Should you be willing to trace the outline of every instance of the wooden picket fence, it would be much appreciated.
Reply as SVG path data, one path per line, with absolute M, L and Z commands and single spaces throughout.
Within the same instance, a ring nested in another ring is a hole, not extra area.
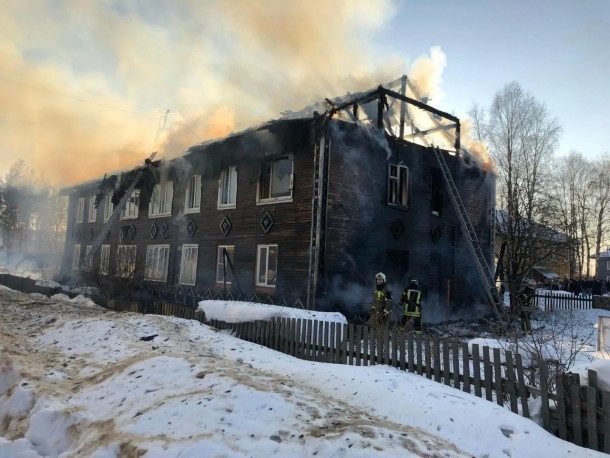
M 538 306 L 546 311 L 559 310 L 586 309 L 593 309 L 593 296 L 581 294 L 582 295 L 577 296 L 561 294 L 553 294 L 549 292 L 539 293 L 535 295 L 536 303 Z

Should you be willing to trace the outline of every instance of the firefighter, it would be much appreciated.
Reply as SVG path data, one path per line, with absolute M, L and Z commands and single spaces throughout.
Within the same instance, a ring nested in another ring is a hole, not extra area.
M 376 274 L 375 278 L 376 282 L 376 288 L 374 292 L 373 299 L 369 321 L 369 325 L 374 326 L 384 326 L 388 324 L 391 307 L 391 302 L 392 298 L 390 289 L 387 286 L 385 274 L 380 272 Z
M 531 334 L 531 313 L 534 307 L 534 299 L 536 288 L 535 284 L 531 279 L 524 282 L 522 289 L 517 297 L 518 309 L 518 315 L 521 321 L 523 331 L 527 334 Z
M 416 279 L 411 279 L 401 295 L 400 304 L 403 308 L 402 326 L 406 326 L 411 323 L 416 334 L 422 334 L 422 319 L 421 304 L 422 294 Z

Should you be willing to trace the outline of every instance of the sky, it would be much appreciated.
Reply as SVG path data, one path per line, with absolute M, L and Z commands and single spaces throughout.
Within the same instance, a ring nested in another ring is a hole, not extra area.
M 12 164 L 21 158 L 44 180 L 55 186 L 67 186 L 141 163 L 155 149 L 167 158 L 182 155 L 189 146 L 236 132 L 329 97 L 367 89 L 407 74 L 434 106 L 464 119 L 474 102 L 485 107 L 505 84 L 515 80 L 546 105 L 565 128 L 558 154 L 576 150 L 593 159 L 607 150 L 602 137 L 609 112 L 607 78 L 610 62 L 605 46 L 610 42 L 610 3 L 603 0 L 471 1 L 373 0 L 312 0 L 233 0 L 122 1 L 114 0 L 2 0 L 0 10 L 0 177 L 4 177 Z M 170 110 L 164 123 L 160 110 Z
M 171 317 L 111 312 L 100 308 L 84 297 L 25 295 L 0 286 L 0 422 L 0 456 L 31 458 L 78 455 L 105 458 L 124 456 L 165 457 L 267 457 L 271 456 L 372 457 L 416 456 L 459 457 L 583 457 L 605 456 L 554 437 L 531 420 L 510 412 L 507 408 L 419 376 L 386 366 L 351 366 L 303 361 L 236 338 L 227 332 L 215 330 L 198 322 Z M 209 317 L 235 322 L 234 306 L 251 309 L 248 318 L 268 319 L 273 315 L 309 318 L 306 311 L 257 304 L 204 301 L 200 305 Z M 600 385 L 610 381 L 610 367 L 603 354 L 590 349 L 596 339 L 595 326 L 598 312 L 610 317 L 610 311 L 578 310 L 577 315 L 588 325 L 585 330 L 588 356 L 598 364 Z M 337 314 L 327 314 L 316 318 L 344 322 Z

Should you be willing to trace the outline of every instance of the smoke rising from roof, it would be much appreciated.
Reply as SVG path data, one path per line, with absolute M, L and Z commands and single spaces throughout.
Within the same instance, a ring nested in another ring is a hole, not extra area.
M 395 78 L 407 70 L 406 58 L 372 47 L 374 35 L 381 34 L 394 13 L 393 0 L 371 2 L 360 0 L 325 2 L 269 0 L 264 2 L 243 0 L 231 1 L 123 2 L 61 0 L 35 3 L 8 0 L 0 5 L 0 29 L 5 32 L 0 39 L 0 102 L 9 109 L 0 113 L 0 176 L 5 174 L 13 158 L 23 158 L 33 170 L 44 170 L 50 183 L 64 186 L 104 175 L 105 171 L 131 167 L 139 163 L 153 151 L 159 149 L 162 156 L 181 156 L 189 146 L 279 117 L 282 110 L 296 110 L 323 98 L 369 88 Z M 418 86 L 438 102 L 440 77 L 446 61 L 441 50 L 436 48 L 412 70 Z M 170 108 L 166 131 L 157 138 L 160 108 Z

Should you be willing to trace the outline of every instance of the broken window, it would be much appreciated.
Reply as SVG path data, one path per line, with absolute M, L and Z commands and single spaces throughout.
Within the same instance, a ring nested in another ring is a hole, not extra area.
M 145 280 L 156 281 L 160 281 L 164 282 L 167 281 L 167 277 L 169 256 L 169 245 L 151 245 L 147 247 L 145 275 Z
M 201 175 L 192 175 L 189 179 L 187 184 L 185 200 L 185 209 L 184 213 L 195 213 L 200 211 L 201 195 Z
M 171 216 L 173 193 L 173 181 L 167 181 L 154 186 L 149 206 L 149 216 L 153 217 L 158 216 Z
M 136 245 L 119 245 L 117 252 L 117 276 L 123 278 L 133 278 L 135 273 L 136 259 Z
M 218 208 L 235 208 L 236 204 L 237 176 L 237 166 L 231 166 L 224 169 L 221 173 L 219 180 Z
M 76 221 L 76 223 L 83 223 L 84 219 L 85 198 L 79 198 L 77 202 Z
M 104 222 L 108 222 L 114 210 L 114 205 L 112 202 L 112 193 L 109 193 L 105 195 L 104 202 Z
M 258 245 L 257 250 L 257 259 L 256 282 L 256 286 L 262 286 L 275 287 L 276 283 L 278 258 L 278 245 Z
M 217 255 L 217 260 L 216 283 L 224 283 L 225 279 L 225 271 L 226 273 L 226 283 L 231 285 L 232 279 L 232 273 L 228 262 L 224 256 L 225 249 L 228 257 L 232 263 L 234 259 L 234 246 L 224 246 L 220 245 L 222 246 L 218 246 Z
M 101 245 L 100 258 L 100 274 L 105 275 L 109 274 L 108 273 L 110 257 L 110 245 Z
M 389 164 L 388 175 L 388 199 L 387 201 L 389 205 L 400 207 L 408 207 L 409 189 L 409 169 L 405 166 L 393 164 Z
M 184 244 L 182 247 L 182 254 L 180 274 L 180 282 L 181 284 L 194 286 L 196 282 L 196 278 L 198 254 L 198 245 L 194 244 Z
M 95 196 L 93 196 L 89 198 L 88 219 L 88 223 L 92 223 L 96 222 L 96 218 L 97 210 L 95 207 Z
M 136 219 L 138 218 L 140 198 L 140 189 L 134 189 L 131 195 L 127 201 L 121 213 L 121 219 Z
M 80 257 L 81 245 L 79 244 L 75 244 L 74 247 L 73 251 L 72 266 L 72 270 L 76 271 L 79 269 L 80 261 Z
M 259 181 L 259 188 L 258 201 L 279 200 L 288 200 L 292 198 L 293 180 L 293 160 L 292 156 L 286 156 L 275 160 L 263 163 L 261 169 L 261 173 Z

